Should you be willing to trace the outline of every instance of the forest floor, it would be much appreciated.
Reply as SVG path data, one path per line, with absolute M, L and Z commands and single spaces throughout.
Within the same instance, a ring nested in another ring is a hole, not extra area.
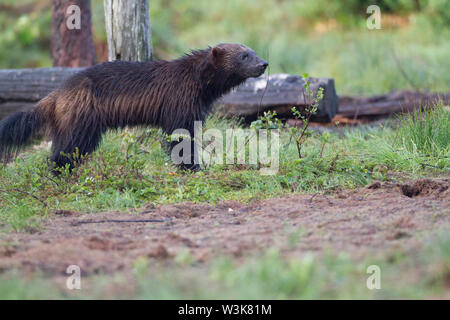
M 159 132 L 141 129 L 107 133 L 99 149 L 71 172 L 63 171 L 57 178 L 50 173 L 47 162 L 48 144 L 31 147 L 9 164 L 0 169 L 0 299 L 83 298 L 182 299 L 397 299 L 450 298 L 450 241 L 449 110 L 447 106 L 437 106 L 391 122 L 313 133 L 304 146 L 302 158 L 286 131 L 281 138 L 283 145 L 278 174 L 261 176 L 257 167 L 250 165 L 211 165 L 196 173 L 178 173 L 159 143 Z M 237 126 L 232 120 L 213 117 L 207 121 L 207 127 L 224 129 Z M 381 273 L 381 290 L 369 290 L 368 280 L 374 265 Z M 78 266 L 81 273 L 81 290 L 70 290 L 73 273 L 69 266 Z
M 45 220 L 40 231 L 32 233 L 26 232 L 0 234 L 0 269 L 4 272 L 8 270 L 20 270 L 24 273 L 40 271 L 58 283 L 67 278 L 66 270 L 69 265 L 79 265 L 84 277 L 117 273 L 132 274 L 135 261 L 141 257 L 146 257 L 150 264 L 161 262 L 166 265 L 187 251 L 194 263 L 201 269 L 204 263 L 221 256 L 227 256 L 237 260 L 275 246 L 284 257 L 301 258 L 305 252 L 350 252 L 353 258 L 388 250 L 419 246 L 427 234 L 448 231 L 450 226 L 450 202 L 449 191 L 450 179 L 421 179 L 402 184 L 375 182 L 367 187 L 330 193 L 302 194 L 259 201 L 246 205 L 236 201 L 221 202 L 214 206 L 205 204 L 184 203 L 150 206 L 132 212 L 106 212 L 89 215 L 72 211 L 55 211 L 52 216 Z M 420 269 L 415 276 L 420 277 Z

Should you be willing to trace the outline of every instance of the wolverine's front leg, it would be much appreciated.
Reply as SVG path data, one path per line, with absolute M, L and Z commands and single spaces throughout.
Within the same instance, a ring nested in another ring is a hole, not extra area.
M 194 134 L 194 130 L 192 126 L 191 128 L 187 129 L 177 129 L 173 131 L 170 137 L 170 141 L 168 147 L 169 154 L 173 163 L 180 167 L 183 171 L 192 171 L 196 172 L 201 170 L 199 163 L 198 153 L 198 149 L 200 146 L 196 145 Z
M 183 162 L 179 164 L 179 166 L 182 170 L 186 171 L 190 171 L 197 172 L 201 170 L 200 166 L 198 163 L 198 154 L 196 145 L 194 140 L 192 138 L 190 142 L 191 146 L 190 149 L 191 151 L 189 155 L 185 158 L 189 158 L 190 159 L 186 162 L 183 161 Z

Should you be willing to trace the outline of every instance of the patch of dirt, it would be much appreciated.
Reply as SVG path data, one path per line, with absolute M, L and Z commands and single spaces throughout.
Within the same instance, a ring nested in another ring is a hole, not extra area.
M 88 215 L 69 211 L 57 212 L 44 222 L 43 229 L 36 233 L 12 233 L 0 235 L 0 270 L 18 269 L 22 271 L 42 270 L 51 275 L 63 275 L 69 265 L 79 265 L 84 275 L 131 270 L 132 263 L 139 257 L 148 257 L 152 263 L 170 263 L 178 253 L 188 250 L 196 261 L 203 262 L 223 254 L 229 255 L 238 259 L 274 246 L 279 247 L 285 255 L 300 256 L 307 251 L 321 252 L 325 249 L 330 249 L 334 252 L 346 251 L 355 254 L 364 254 L 371 250 L 383 250 L 419 244 L 424 233 L 450 227 L 449 179 L 414 180 L 406 184 L 383 183 L 377 182 L 366 188 L 340 191 L 330 195 L 320 194 L 303 194 L 264 200 L 248 205 L 233 201 L 222 202 L 216 205 L 185 203 L 157 206 L 147 206 L 139 213 L 107 212 Z
M 442 181 L 435 181 L 428 179 L 424 179 L 422 180 L 418 180 L 410 184 L 405 184 L 401 186 L 402 193 L 406 196 L 411 197 L 422 195 L 436 194 L 437 195 L 441 194 L 448 190 L 449 186 L 448 187 L 448 182 Z

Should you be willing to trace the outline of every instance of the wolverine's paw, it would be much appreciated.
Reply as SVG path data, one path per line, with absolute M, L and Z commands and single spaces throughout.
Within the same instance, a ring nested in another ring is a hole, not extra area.
M 182 171 L 189 172 L 197 172 L 202 171 L 201 167 L 197 164 L 183 164 L 183 163 L 179 166 Z

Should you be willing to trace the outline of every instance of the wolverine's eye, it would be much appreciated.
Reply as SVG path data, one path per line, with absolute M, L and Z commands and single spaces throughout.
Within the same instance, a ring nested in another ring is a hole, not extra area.
M 246 60 L 248 58 L 248 54 L 246 53 L 242 55 L 242 60 Z

